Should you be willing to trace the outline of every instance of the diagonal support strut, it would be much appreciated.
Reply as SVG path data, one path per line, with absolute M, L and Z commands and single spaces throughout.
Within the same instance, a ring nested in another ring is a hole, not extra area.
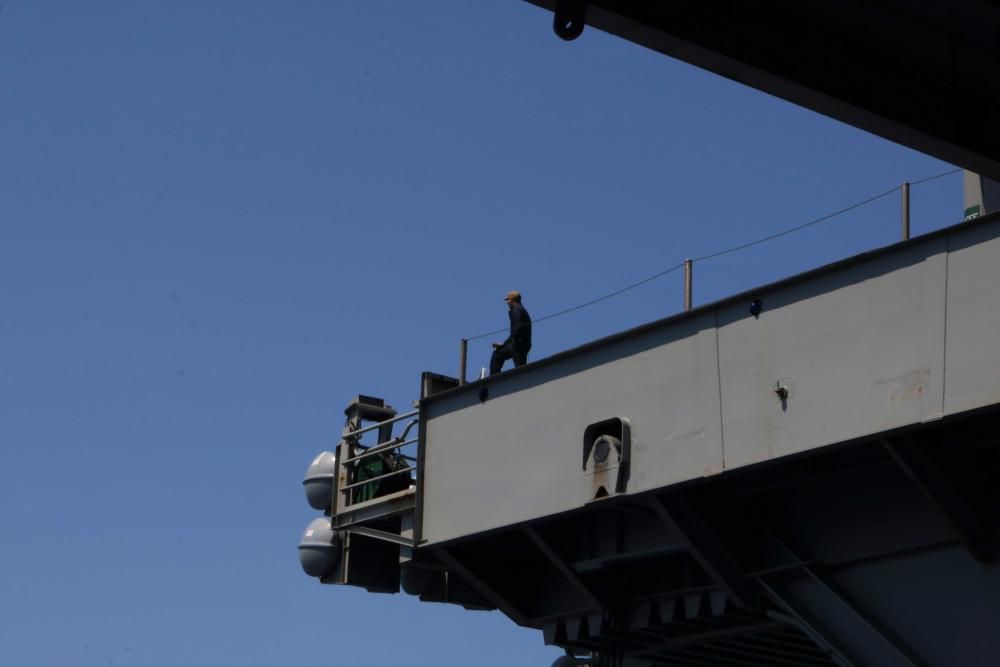
M 751 607 L 754 596 L 746 585 L 742 569 L 698 514 L 680 494 L 674 493 L 668 495 L 665 502 L 655 495 L 650 495 L 647 501 L 666 528 L 680 538 L 697 562 L 732 600 L 737 606 L 746 608 Z

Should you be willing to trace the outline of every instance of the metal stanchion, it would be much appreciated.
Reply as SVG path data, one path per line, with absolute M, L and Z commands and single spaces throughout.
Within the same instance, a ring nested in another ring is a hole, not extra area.
M 466 382 L 466 375 L 467 353 L 468 340 L 463 338 L 460 343 L 459 381 L 459 385 L 464 385 Z
M 902 200 L 902 240 L 908 240 L 910 237 L 910 183 L 904 181 L 901 188 Z
M 689 312 L 692 308 L 692 260 L 686 259 L 684 263 L 684 310 Z

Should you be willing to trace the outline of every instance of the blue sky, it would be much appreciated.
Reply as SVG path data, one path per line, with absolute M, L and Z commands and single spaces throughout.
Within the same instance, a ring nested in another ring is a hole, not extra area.
M 680 262 L 798 225 L 900 184 L 950 170 L 947 164 L 594 30 L 567 44 L 551 34 L 551 15 L 519 0 L 418 2 L 60 2 L 7 0 L 0 11 L 0 343 L 0 663 L 15 665 L 290 665 L 295 664 L 548 665 L 559 653 L 500 615 L 316 584 L 299 570 L 295 544 L 313 514 L 302 497 L 301 478 L 313 455 L 336 444 L 347 402 L 359 392 L 384 397 L 403 411 L 417 395 L 420 371 L 456 372 L 459 339 L 505 326 L 504 292 L 518 288 L 536 319 L 612 291 Z M 899 199 L 893 195 L 799 234 L 695 265 L 695 303 L 702 303 L 894 241 L 899 235 Z M 533 359 L 680 310 L 682 279 L 677 272 L 607 302 L 536 326 Z M 961 218 L 961 182 L 958 174 L 913 187 L 914 234 L 952 224 Z M 470 345 L 470 368 L 487 365 L 489 338 Z

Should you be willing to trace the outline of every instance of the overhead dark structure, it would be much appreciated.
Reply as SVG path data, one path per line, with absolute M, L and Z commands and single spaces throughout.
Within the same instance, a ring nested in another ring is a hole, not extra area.
M 581 19 L 589 26 L 626 39 L 994 179 L 1000 179 L 1000 1 L 996 0 L 756 0 L 597 0 L 527 0 L 554 13 L 554 29 L 562 39 L 574 39 L 582 32 Z

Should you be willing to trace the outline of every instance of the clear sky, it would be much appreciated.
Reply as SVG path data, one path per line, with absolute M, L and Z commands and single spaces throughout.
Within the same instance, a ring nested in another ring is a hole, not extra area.
M 591 29 L 571 44 L 552 35 L 551 15 L 519 0 L 215 2 L 5 0 L 0 15 L 0 665 L 41 666 L 518 665 L 546 666 L 560 653 L 500 615 L 321 585 L 300 572 L 295 545 L 314 513 L 304 501 L 300 480 L 313 455 L 337 442 L 346 405 L 358 392 L 383 397 L 404 411 L 417 396 L 421 370 L 456 374 L 459 339 L 506 325 L 503 293 L 518 288 L 535 319 L 633 283 L 676 263 L 799 225 L 897 185 L 946 171 L 952 166 Z M 706 302 L 894 241 L 899 235 L 899 198 L 891 196 L 801 233 L 695 265 L 695 303 Z M 682 307 L 682 277 L 677 272 L 609 301 L 535 326 L 535 359 L 606 334 L 674 313 Z M 962 209 L 960 174 L 913 187 L 913 232 L 921 233 L 959 221 Z M 470 345 L 470 368 L 487 365 L 489 338 Z

